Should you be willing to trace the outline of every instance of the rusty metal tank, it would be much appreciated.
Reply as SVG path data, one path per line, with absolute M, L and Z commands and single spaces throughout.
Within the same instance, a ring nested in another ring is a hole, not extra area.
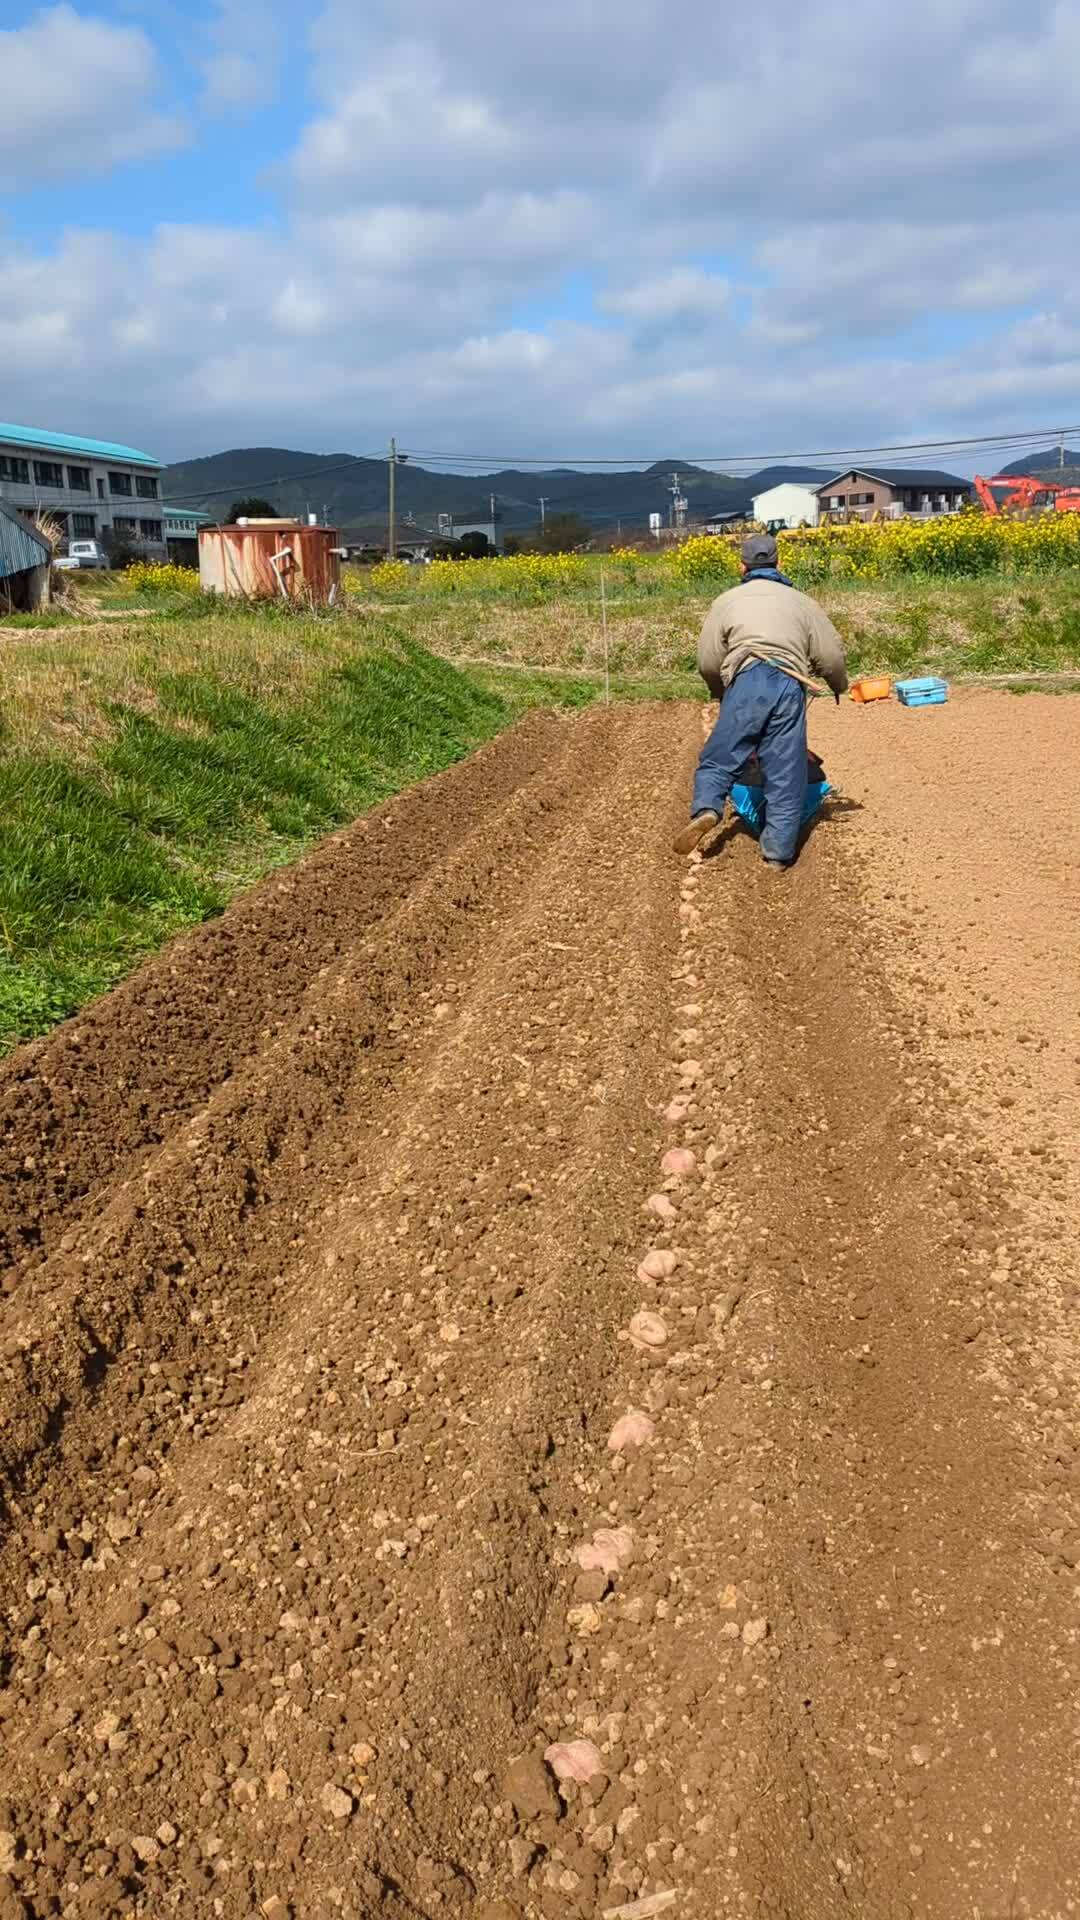
M 204 591 L 253 600 L 280 598 L 299 605 L 331 605 L 340 594 L 341 566 L 340 536 L 336 529 L 291 519 L 251 520 L 230 525 L 201 528 L 199 535 L 200 582 Z

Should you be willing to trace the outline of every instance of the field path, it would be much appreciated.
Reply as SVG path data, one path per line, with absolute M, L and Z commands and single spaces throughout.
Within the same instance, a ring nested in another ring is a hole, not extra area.
M 1080 1434 L 1075 1340 L 1080 939 L 1075 893 L 1080 797 L 1070 769 L 1047 800 L 1043 830 L 984 803 L 1008 741 L 1027 765 L 1070 766 L 1071 701 L 978 694 L 933 714 L 831 712 L 814 723 L 841 795 L 791 876 L 768 875 L 746 835 L 729 830 L 688 866 L 668 853 L 700 737 L 700 709 L 659 706 L 531 718 L 461 766 L 388 804 L 170 949 L 99 1005 L 0 1069 L 0 1920 L 62 1915 L 479 1920 L 780 1916 L 787 1920 L 1054 1920 L 1080 1910 Z

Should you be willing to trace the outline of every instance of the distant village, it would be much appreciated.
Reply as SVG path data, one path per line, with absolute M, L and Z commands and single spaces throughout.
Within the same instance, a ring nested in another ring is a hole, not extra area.
M 91 541 L 111 556 L 120 548 L 147 558 L 197 565 L 200 528 L 216 523 L 215 513 L 163 497 L 164 462 L 131 446 L 0 422 L 0 505 L 26 518 L 48 515 L 61 545 Z M 581 522 L 581 544 L 600 549 L 622 543 L 673 542 L 700 533 L 722 535 L 748 520 L 774 531 L 831 522 L 930 517 L 955 513 L 974 503 L 975 483 L 944 470 L 878 467 L 849 469 L 816 482 L 783 480 L 755 494 L 743 510 L 695 517 L 674 473 L 671 485 L 657 482 L 658 506 L 640 523 L 621 522 L 601 528 Z M 490 495 L 488 514 L 458 518 L 445 512 L 423 517 L 402 513 L 394 523 L 370 519 L 337 527 L 342 546 L 357 558 L 374 558 L 390 550 L 406 559 L 425 560 L 439 553 L 512 551 L 526 536 L 506 529 L 497 494 Z

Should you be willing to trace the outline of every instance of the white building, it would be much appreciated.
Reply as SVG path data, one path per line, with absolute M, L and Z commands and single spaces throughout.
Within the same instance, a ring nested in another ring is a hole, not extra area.
M 153 558 L 165 555 L 160 484 L 161 462 L 137 450 L 116 444 L 0 423 L 0 499 L 24 514 L 46 513 L 63 523 L 69 538 L 99 538 L 109 530 L 128 539 Z
M 782 522 L 787 528 L 796 528 L 805 523 L 816 527 L 819 517 L 819 501 L 817 493 L 809 486 L 793 483 L 780 483 L 753 498 L 753 518 L 765 525 Z
M 496 551 L 500 551 L 500 536 L 496 517 L 490 519 L 469 521 L 452 520 L 452 537 L 457 540 L 470 533 L 481 533 L 486 537 L 491 548 Z

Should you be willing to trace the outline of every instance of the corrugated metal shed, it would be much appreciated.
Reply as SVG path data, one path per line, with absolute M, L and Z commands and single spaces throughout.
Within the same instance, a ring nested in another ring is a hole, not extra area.
M 140 464 L 158 470 L 163 463 L 146 454 L 120 444 L 106 442 L 0 422 L 0 444 L 16 445 L 34 449 L 57 450 L 103 459 L 114 459 L 129 464 Z
M 304 604 L 319 605 L 332 604 L 340 589 L 340 537 L 336 529 L 284 520 L 260 520 L 203 528 L 199 532 L 199 561 L 202 590 L 234 597 L 257 599 L 277 597 Z
M 0 580 L 48 564 L 51 560 L 51 549 L 48 542 L 31 528 L 21 517 L 0 500 Z

